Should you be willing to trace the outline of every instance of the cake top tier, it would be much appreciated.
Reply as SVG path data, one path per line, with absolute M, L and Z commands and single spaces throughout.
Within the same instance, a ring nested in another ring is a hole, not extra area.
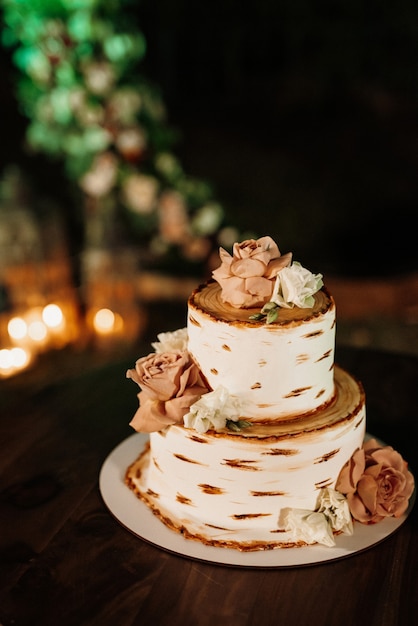
M 228 322 L 240 326 L 253 326 L 258 323 L 265 323 L 268 314 L 261 313 L 260 307 L 242 308 L 238 309 L 222 299 L 222 289 L 220 285 L 214 281 L 210 282 L 197 288 L 191 295 L 189 299 L 189 304 L 193 309 L 196 307 L 206 314 L 210 319 Z M 295 307 L 291 308 L 275 307 L 275 319 L 270 322 L 284 326 L 289 326 L 293 323 L 305 321 L 324 313 L 330 308 L 335 306 L 332 298 L 323 286 L 319 291 L 314 294 L 312 298 L 312 306 L 308 308 Z

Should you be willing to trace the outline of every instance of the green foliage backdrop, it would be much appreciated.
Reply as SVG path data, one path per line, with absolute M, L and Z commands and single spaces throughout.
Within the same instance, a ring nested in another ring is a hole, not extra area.
M 26 140 L 30 149 L 62 163 L 79 196 L 74 205 L 74 211 L 80 211 L 85 222 L 85 247 L 119 246 L 124 239 L 141 247 L 143 258 L 158 264 L 162 262 L 200 268 L 209 262 L 212 253 L 220 245 L 228 246 L 241 235 L 227 223 L 224 210 L 207 182 L 189 177 L 174 152 L 175 132 L 167 125 L 165 105 L 157 87 L 149 82 L 140 70 L 147 51 L 147 43 L 133 16 L 134 3 L 126 0 L 3 0 L 4 19 L 3 44 L 13 50 L 13 61 L 18 72 L 17 95 L 21 109 L 28 121 Z

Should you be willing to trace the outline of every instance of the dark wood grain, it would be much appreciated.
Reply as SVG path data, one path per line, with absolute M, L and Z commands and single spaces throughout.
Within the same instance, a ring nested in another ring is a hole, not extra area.
M 367 624 L 371 626 L 411 626 L 418 623 L 418 527 L 416 506 L 401 529 L 378 546 L 345 559 L 307 567 L 275 569 L 229 567 L 192 560 L 163 551 L 133 536 L 112 517 L 101 500 L 98 484 L 99 470 L 109 451 L 132 432 L 127 424 L 137 406 L 136 394 L 125 377 L 126 368 L 132 366 L 135 351 L 120 358 L 87 364 L 83 355 L 59 353 L 41 363 L 37 372 L 0 383 L 1 418 L 0 423 L 0 625 L 5 626 L 122 626 L 127 625 L 253 626 L 279 624 L 294 626 Z M 337 351 L 337 362 L 362 380 L 366 391 L 368 430 L 398 449 L 410 463 L 412 471 L 417 475 L 417 401 L 418 360 L 414 357 L 345 348 Z M 148 349 L 145 344 L 135 347 L 138 357 Z

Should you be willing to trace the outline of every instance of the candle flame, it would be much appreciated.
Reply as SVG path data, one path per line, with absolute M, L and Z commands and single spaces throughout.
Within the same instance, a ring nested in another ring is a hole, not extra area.
M 49 304 L 45 306 L 42 312 L 42 318 L 47 327 L 51 328 L 55 328 L 59 326 L 63 321 L 63 313 L 61 309 L 58 305 L 54 304 Z

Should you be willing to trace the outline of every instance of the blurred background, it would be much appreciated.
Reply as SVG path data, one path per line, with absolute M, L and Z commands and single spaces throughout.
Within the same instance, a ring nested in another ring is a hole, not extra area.
M 418 194 L 418 6 L 409 0 L 400 0 L 395 7 L 375 0 L 337 3 L 316 0 L 203 3 L 164 0 L 81 0 L 76 3 L 64 0 L 2 0 L 3 28 L 0 70 L 1 132 L 0 260 L 1 264 L 1 349 L 31 344 L 39 354 L 76 345 L 110 355 L 116 350 L 133 350 L 152 333 L 173 329 L 185 323 L 185 300 L 192 287 L 209 276 L 220 245 L 229 248 L 234 241 L 267 234 L 312 272 L 321 272 L 338 305 L 338 343 L 418 354 L 418 266 L 416 217 Z M 10 338 L 9 320 L 41 314 L 47 304 L 59 305 L 63 317 L 47 326 L 42 339 Z M 17 370 L 3 367 L 3 375 Z

